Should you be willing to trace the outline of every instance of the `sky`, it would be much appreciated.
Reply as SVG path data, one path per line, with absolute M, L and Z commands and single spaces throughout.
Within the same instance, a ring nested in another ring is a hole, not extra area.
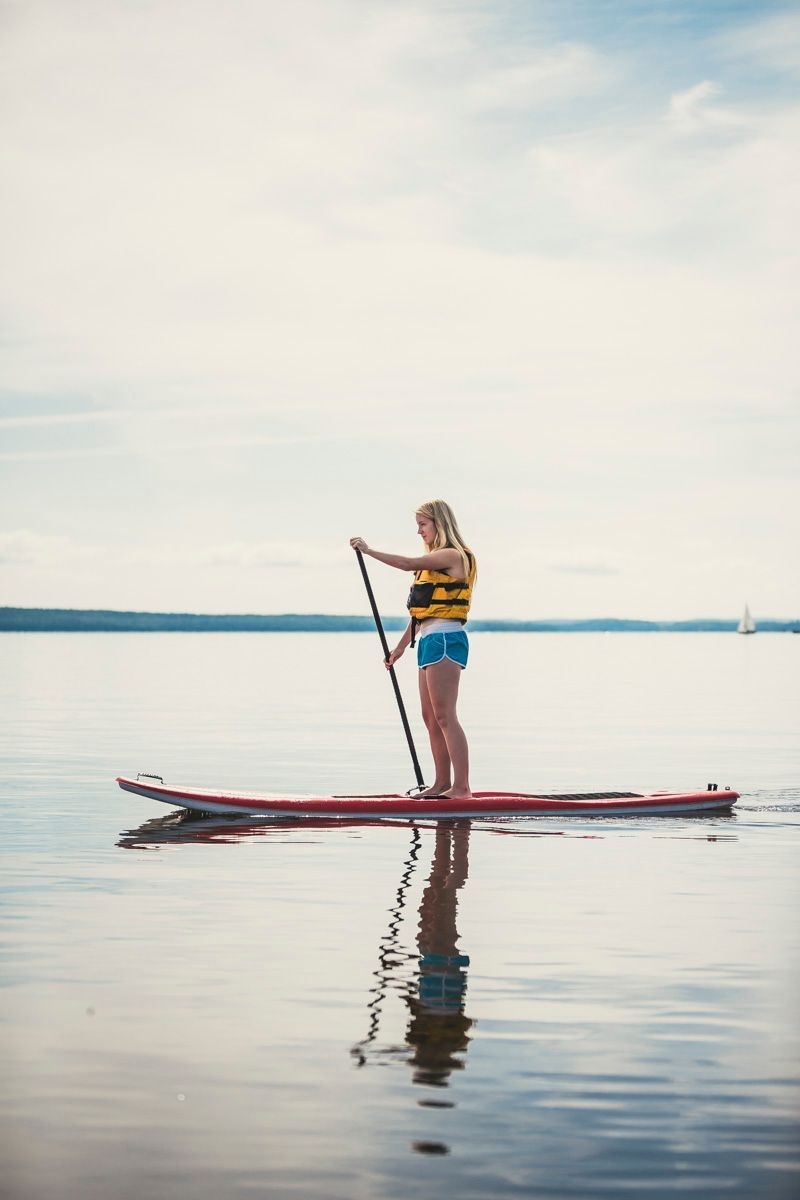
M 746 601 L 757 618 L 800 615 L 797 374 L 800 13 L 794 5 L 728 0 L 269 0 L 0 0 L 4 61 L 0 84 L 0 605 L 236 613 L 369 612 L 349 537 L 395 553 L 418 554 L 414 508 L 437 495 L 449 500 L 479 564 L 475 617 L 738 617 Z M 369 568 L 383 612 L 402 613 L 409 578 L 373 562 Z

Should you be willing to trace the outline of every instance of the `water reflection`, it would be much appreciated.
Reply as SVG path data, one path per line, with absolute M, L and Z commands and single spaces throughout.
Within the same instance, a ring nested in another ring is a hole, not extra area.
M 420 834 L 416 828 L 386 932 L 379 948 L 379 964 L 369 1006 L 370 1015 L 367 1036 L 351 1050 L 359 1065 L 402 1058 L 411 1068 L 414 1083 L 430 1087 L 446 1088 L 451 1072 L 463 1069 L 472 1021 L 465 1013 L 469 956 L 459 952 L 456 920 L 459 889 L 465 885 L 468 875 L 469 821 L 438 823 L 435 832 L 431 871 L 420 902 L 415 953 L 404 951 L 400 944 L 402 911 L 420 850 Z M 381 1016 L 388 993 L 398 991 L 408 1010 L 404 1046 L 379 1046 L 378 1037 Z M 446 1102 L 422 1101 L 432 1106 L 448 1106 Z
M 404 950 L 399 942 L 407 891 L 410 886 L 421 846 L 421 833 L 415 825 L 412 829 L 411 846 L 404 863 L 394 902 L 389 911 L 390 917 L 388 927 L 379 944 L 378 953 L 378 966 L 374 974 L 377 982 L 371 990 L 371 998 L 368 1005 L 369 1018 L 367 1034 L 351 1051 L 359 1066 L 364 1066 L 370 1057 L 390 1057 L 397 1053 L 395 1046 L 380 1051 L 376 1045 L 384 1007 L 389 991 L 396 990 L 405 996 L 410 986 L 408 976 L 411 964 L 417 956 Z
M 125 849 L 153 850 L 162 845 L 186 843 L 211 843 L 232 844 L 255 838 L 290 832 L 294 834 L 330 830 L 340 831 L 365 826 L 395 826 L 408 827 L 409 821 L 388 821 L 384 820 L 330 817 L 297 818 L 251 817 L 239 815 L 211 815 L 183 809 L 171 812 L 167 816 L 150 819 L 139 826 L 120 833 L 117 845 Z
M 466 882 L 468 875 L 469 821 L 452 826 L 440 826 L 436 832 L 431 873 L 420 904 L 417 944 L 420 955 L 416 994 L 407 993 L 406 1000 L 411 1014 L 405 1038 L 413 1052 L 410 1060 L 415 1083 L 441 1087 L 446 1086 L 452 1070 L 462 1070 L 465 1064 L 461 1056 L 467 1049 L 472 1021 L 465 1013 L 469 957 L 458 952 L 458 934 L 456 922 L 458 891 Z
M 389 923 L 378 947 L 378 964 L 369 1002 L 367 1034 L 351 1051 L 359 1067 L 371 1062 L 406 1061 L 412 1069 L 413 1083 L 444 1089 L 453 1070 L 463 1070 L 472 1020 L 465 1012 L 469 956 L 459 951 L 457 921 L 458 892 L 468 880 L 471 821 L 437 822 L 433 829 L 433 852 L 430 873 L 419 904 L 415 950 L 404 949 L 401 938 L 407 899 L 422 848 L 422 829 L 413 822 L 314 818 L 301 821 L 201 815 L 180 809 L 121 833 L 117 844 L 124 849 L 155 850 L 170 844 L 233 843 L 256 837 L 308 833 L 359 826 L 398 825 L 410 829 L 411 840 L 389 915 Z M 381 1045 L 378 1040 L 384 1007 L 390 994 L 398 995 L 408 1011 L 403 1045 Z M 449 1101 L 428 1099 L 419 1102 L 428 1107 L 450 1107 Z

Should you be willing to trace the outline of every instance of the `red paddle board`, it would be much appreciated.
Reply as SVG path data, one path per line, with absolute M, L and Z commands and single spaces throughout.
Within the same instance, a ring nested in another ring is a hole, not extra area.
M 647 793 L 611 792 L 542 795 L 504 792 L 475 792 L 470 800 L 411 797 L 399 794 L 365 795 L 274 795 L 165 785 L 159 776 L 141 775 L 136 778 L 118 777 L 117 783 L 124 790 L 177 807 L 210 813 L 259 814 L 268 817 L 356 817 L 412 819 L 521 816 L 530 815 L 569 815 L 586 816 L 661 815 L 727 811 L 740 796 L 729 788 L 718 790 L 712 784 L 707 790 L 684 792 L 663 791 Z

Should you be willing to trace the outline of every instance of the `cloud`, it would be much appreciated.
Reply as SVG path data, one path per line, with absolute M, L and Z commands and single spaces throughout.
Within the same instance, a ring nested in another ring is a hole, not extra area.
M 252 569 L 281 567 L 286 568 L 301 568 L 343 564 L 352 553 L 347 547 L 334 550 L 328 545 L 274 541 L 251 542 L 237 541 L 188 551 L 184 556 L 186 560 L 200 566 L 229 567 Z
M 501 37 L 500 17 L 463 6 L 333 4 L 261 5 L 241 1 L 232 21 L 208 4 L 184 7 L 97 5 L 78 29 L 72 10 L 44 2 L 36 22 L 19 17 L 7 82 L 15 101 L 5 151 L 12 183 L 0 201 L 1 224 L 15 233 L 8 246 L 0 298 L 19 337 L 5 349 L 6 377 L 23 391 L 106 392 L 117 406 L 211 406 L 215 400 L 277 412 L 298 403 L 317 413 L 359 414 L 369 406 L 426 412 L 443 398 L 498 391 L 565 397 L 596 393 L 602 359 L 634 326 L 625 386 L 613 381 L 620 403 L 641 394 L 666 342 L 682 343 L 663 388 L 680 395 L 698 375 L 706 349 L 733 322 L 775 338 L 782 291 L 768 286 L 779 246 L 793 245 L 794 207 L 787 190 L 768 186 L 789 162 L 798 132 L 784 112 L 745 113 L 723 105 L 712 81 L 638 106 L 630 95 L 623 117 L 596 114 L 597 97 L 632 84 L 619 62 L 582 43 Z M 750 257 L 752 308 L 731 292 L 727 272 Z M 47 96 L 30 84 L 46 68 Z M 569 129 L 553 131 L 553 105 Z M 731 359 L 734 380 L 747 374 Z
M 717 35 L 715 42 L 720 53 L 727 58 L 761 65 L 774 72 L 792 75 L 800 73 L 800 14 L 789 10 L 768 15 L 756 21 L 744 23 L 733 29 Z
M 125 413 L 118 410 L 86 410 L 81 411 L 5 416 L 0 417 L 0 434 L 8 430 L 21 429 L 40 429 L 54 426 L 73 425 L 82 425 L 90 423 L 110 421 L 118 421 L 124 418 Z
M 566 574 L 570 574 L 600 576 L 606 575 L 607 576 L 621 574 L 618 568 L 602 563 L 575 563 L 570 565 L 553 565 L 550 569 L 559 573 Z
M 452 372 L 462 306 L 454 302 L 451 281 L 481 271 L 480 234 L 464 246 L 464 229 L 494 190 L 508 191 L 507 167 L 528 142 L 532 114 L 567 97 L 591 95 L 611 81 L 601 55 L 582 45 L 521 43 L 510 53 L 472 6 L 318 3 L 258 5 L 241 0 L 232 21 L 207 4 L 168 9 L 93 4 L 79 23 L 58 4 L 43 3 L 38 21 L 17 20 L 8 86 L 16 101 L 4 151 L 13 185 L 0 202 L 5 227 L 21 234 L 9 242 L 5 276 L 11 326 L 19 335 L 6 353 L 6 379 L 24 391 L 110 389 L 124 406 L 156 393 L 168 406 L 175 388 L 189 392 L 195 405 L 221 393 L 234 404 L 256 397 L 266 408 L 300 400 L 320 408 L 362 400 L 381 386 L 396 395 L 415 391 L 433 356 L 436 373 Z M 43 71 L 50 80 L 46 97 L 30 84 Z M 509 119 L 514 131 L 497 140 L 495 122 Z M 414 339 L 414 358 L 401 349 Z
M 67 536 L 46 534 L 30 530 L 17 530 L 0 533 L 0 563 L 44 567 L 77 565 L 102 556 L 104 563 L 138 567 L 176 565 L 196 568 L 211 567 L 244 569 L 301 568 L 331 567 L 351 562 L 352 553 L 347 545 L 341 544 L 281 541 L 277 540 L 249 541 L 242 540 L 210 545 L 188 545 L 184 543 L 149 545 L 100 546 L 79 543 Z
M 720 85 L 710 80 L 705 80 L 690 88 L 672 95 L 670 99 L 667 117 L 670 123 L 676 131 L 683 134 L 706 133 L 714 129 L 738 127 L 744 124 L 742 119 L 737 119 L 733 114 L 712 106 L 709 101 L 723 93 Z
M 125 455 L 129 452 L 126 447 L 109 445 L 107 446 L 66 446 L 55 449 L 46 449 L 7 451 L 0 452 L 0 461 L 11 462 L 32 462 L 65 461 L 74 459 L 95 458 L 104 458 Z
M 614 74 L 610 66 L 599 53 L 584 45 L 568 43 L 537 51 L 531 47 L 519 49 L 517 60 L 494 68 L 489 61 L 479 62 L 477 54 L 473 81 L 466 72 L 462 94 L 466 108 L 478 112 L 512 114 L 516 111 L 528 113 L 541 107 L 549 107 L 575 97 L 583 97 L 601 92 L 613 82 Z
M 102 554 L 101 547 L 81 544 L 66 536 L 41 534 L 30 530 L 17 530 L 4 533 L 0 532 L 0 562 L 8 564 L 22 564 L 30 566 L 59 567 L 87 562 L 97 558 Z
M 147 405 L 137 408 L 105 408 L 73 410 L 65 408 L 50 412 L 33 414 L 20 412 L 0 417 L 0 434 L 7 430 L 24 429 L 46 429 L 50 427 L 112 423 L 123 424 L 127 421 L 147 421 L 154 424 L 159 423 L 218 420 L 228 422 L 236 418 L 261 416 L 261 410 L 256 406 L 241 406 L 219 405 L 214 407 L 193 405 L 152 407 Z M 18 396 L 15 401 L 8 399 L 6 403 L 24 407 L 25 399 Z
M 618 562 L 607 556 L 590 551 L 585 553 L 578 551 L 551 562 L 548 569 L 557 573 L 571 575 L 604 576 L 613 576 L 623 574 L 623 568 Z
M 265 422 L 265 413 L 256 406 L 231 406 L 186 405 L 172 408 L 131 408 L 66 411 L 0 417 L 0 434 L 5 448 L 0 451 L 0 462 L 51 462 L 125 456 L 134 453 L 141 456 L 190 455 L 202 450 L 224 451 L 239 447 L 285 446 L 353 440 L 353 431 L 320 430 L 309 424 L 302 411 L 294 410 L 289 418 Z M 25 444 L 13 446 L 14 437 L 20 437 Z M 265 424 L 270 425 L 277 432 L 265 432 Z M 21 405 L 25 402 L 18 397 L 16 403 Z

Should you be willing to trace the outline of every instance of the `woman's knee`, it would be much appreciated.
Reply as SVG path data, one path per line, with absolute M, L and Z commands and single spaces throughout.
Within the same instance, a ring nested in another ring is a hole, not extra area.
M 441 729 L 444 730 L 451 727 L 457 723 L 455 708 L 450 705 L 433 704 L 433 714 L 436 722 Z
M 423 705 L 422 712 L 423 721 L 427 729 L 430 730 L 437 728 L 439 724 L 438 720 L 433 709 L 430 705 Z

